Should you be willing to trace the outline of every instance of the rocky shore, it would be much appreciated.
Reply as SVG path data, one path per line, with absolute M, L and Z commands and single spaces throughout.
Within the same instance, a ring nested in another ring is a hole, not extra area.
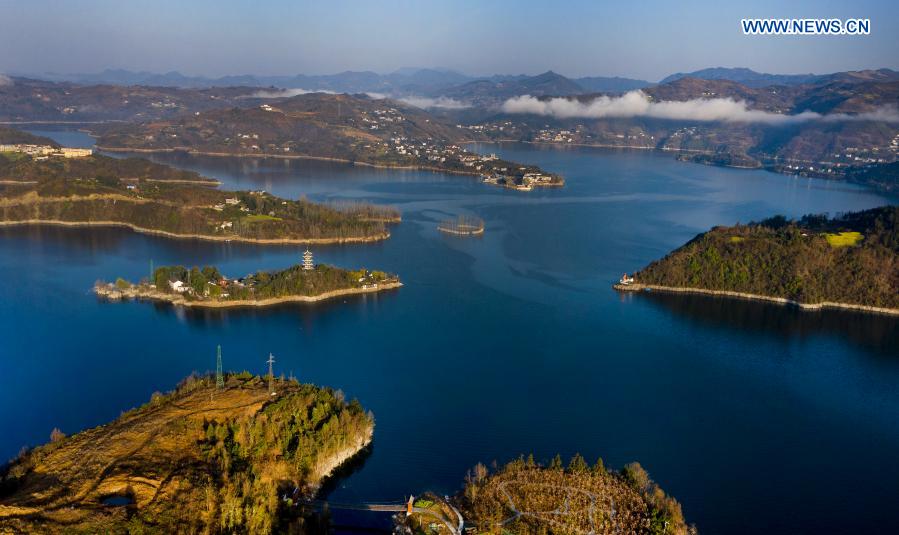
M 112 284 L 97 284 L 93 289 L 94 293 L 99 297 L 113 301 L 138 299 L 165 302 L 180 306 L 200 308 L 220 308 L 265 307 L 285 303 L 296 302 L 311 303 L 350 295 L 374 293 L 400 288 L 403 283 L 396 281 L 361 287 L 357 287 L 334 290 L 311 296 L 303 295 L 294 295 L 254 300 L 202 299 L 187 299 L 182 294 L 161 292 L 154 287 L 148 285 L 132 286 L 128 288 L 119 288 Z
M 658 292 L 698 294 L 754 300 L 771 302 L 784 305 L 795 306 L 802 310 L 813 311 L 825 309 L 839 309 L 891 315 L 899 315 L 899 309 L 894 308 L 878 307 L 857 304 L 829 302 L 809 303 L 804 303 L 785 298 L 731 291 L 702 289 L 703 288 L 677 287 L 636 283 L 628 284 L 618 284 L 612 285 L 615 290 L 623 292 L 658 291 Z

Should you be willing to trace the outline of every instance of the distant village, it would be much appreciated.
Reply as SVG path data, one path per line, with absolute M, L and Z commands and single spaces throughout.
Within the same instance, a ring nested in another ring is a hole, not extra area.
M 92 156 L 93 149 L 74 148 L 63 147 L 59 148 L 47 145 L 19 144 L 0 144 L 0 152 L 11 152 L 27 154 L 36 160 L 44 160 L 50 157 L 77 158 Z

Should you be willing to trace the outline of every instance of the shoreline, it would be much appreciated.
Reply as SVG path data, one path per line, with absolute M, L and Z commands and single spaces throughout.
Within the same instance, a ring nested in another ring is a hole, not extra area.
M 247 300 L 187 301 L 182 295 L 159 292 L 155 290 L 145 291 L 135 288 L 120 290 L 114 287 L 102 286 L 95 286 L 92 291 L 99 297 L 114 301 L 125 299 L 147 300 L 168 303 L 172 305 L 199 308 L 235 308 L 264 307 L 293 302 L 312 303 L 349 295 L 375 293 L 399 288 L 404 285 L 400 282 L 390 282 L 367 288 L 349 288 L 333 290 L 312 296 L 294 295 L 254 300 Z
M 617 283 L 612 286 L 618 292 L 638 292 L 646 290 L 668 293 L 683 293 L 743 299 L 749 300 L 770 302 L 787 306 L 795 306 L 804 311 L 816 311 L 827 309 L 847 310 L 881 314 L 899 316 L 899 308 L 878 307 L 865 305 L 825 301 L 817 303 L 803 303 L 786 298 L 723 290 L 712 290 L 699 288 L 679 287 L 635 283 L 627 285 Z
M 342 158 L 294 154 L 278 154 L 262 153 L 254 154 L 202 151 L 185 148 L 145 149 L 136 148 L 108 147 L 97 145 L 94 150 L 107 152 L 124 153 L 154 154 L 181 153 L 198 156 L 245 158 L 269 158 L 287 160 L 316 160 L 350 164 L 356 166 L 380 169 L 399 170 L 417 170 L 463 176 L 469 176 L 483 181 L 484 176 L 479 173 L 448 169 L 431 166 L 415 165 L 402 165 L 380 164 Z M 533 187 L 564 187 L 564 179 L 561 183 L 540 184 Z M 510 189 L 519 189 L 512 186 L 505 186 Z M 461 142 L 465 144 L 478 142 Z
M 350 164 L 356 166 L 381 169 L 404 170 L 424 170 L 465 176 L 480 177 L 478 173 L 444 169 L 431 166 L 405 165 L 379 164 L 336 157 L 316 156 L 301 154 L 242 153 L 234 153 L 210 151 L 203 151 L 192 149 L 186 147 L 149 149 L 141 148 L 109 147 L 96 145 L 95 149 L 99 151 L 122 153 L 160 154 L 171 153 L 183 153 L 198 156 L 245 158 L 269 158 L 287 160 L 316 160 Z
M 387 230 L 382 234 L 364 237 L 326 238 L 251 238 L 236 236 L 219 236 L 195 234 L 181 234 L 141 227 L 130 223 L 113 221 L 74 221 L 29 219 L 16 221 L 0 221 L 0 227 L 35 225 L 74 227 L 124 227 L 141 234 L 154 235 L 175 239 L 192 239 L 209 241 L 251 243 L 267 245 L 288 244 L 324 245 L 360 243 L 371 243 L 386 240 L 391 236 Z
M 332 478 L 336 476 L 337 472 L 347 463 L 361 455 L 372 443 L 374 430 L 373 425 L 364 438 L 345 448 L 330 458 L 317 463 L 316 469 L 319 473 L 318 479 L 309 489 L 309 494 L 313 497 L 317 496 L 324 484 Z

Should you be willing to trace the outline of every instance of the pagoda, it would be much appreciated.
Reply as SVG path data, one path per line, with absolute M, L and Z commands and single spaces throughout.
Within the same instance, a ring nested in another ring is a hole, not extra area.
M 313 256 L 312 252 L 307 249 L 303 254 L 303 269 L 308 271 L 309 270 L 314 270 Z

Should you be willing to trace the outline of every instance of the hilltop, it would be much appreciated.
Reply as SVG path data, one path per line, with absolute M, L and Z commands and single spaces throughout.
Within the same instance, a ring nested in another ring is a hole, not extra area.
M 169 394 L 154 394 L 148 404 L 124 413 L 113 422 L 66 437 L 56 429 L 50 443 L 23 453 L 0 472 L 0 531 L 56 533 L 136 533 L 215 532 L 263 533 L 286 530 L 290 522 L 297 528 L 296 502 L 313 496 L 325 477 L 371 442 L 374 420 L 356 401 L 346 402 L 338 391 L 276 378 L 272 396 L 264 379 L 245 373 L 225 376 L 224 388 L 216 389 L 214 377 L 189 377 Z
M 150 86 L 83 85 L 66 82 L 53 82 L 15 77 L 12 84 L 0 85 L 0 121 L 43 122 L 75 122 L 129 121 L 152 120 L 177 115 L 181 113 L 218 108 L 224 106 L 257 105 L 259 101 L 253 97 L 260 89 L 249 87 L 221 87 L 202 89 L 186 89 Z
M 893 313 L 899 312 L 899 206 L 888 206 L 831 218 L 820 215 L 807 215 L 795 222 L 778 216 L 758 223 L 715 228 L 698 236 L 662 259 L 655 261 L 635 274 L 636 284 L 616 287 L 623 290 L 637 290 L 648 288 L 655 290 L 708 293 L 795 303 L 807 308 L 838 307 Z

